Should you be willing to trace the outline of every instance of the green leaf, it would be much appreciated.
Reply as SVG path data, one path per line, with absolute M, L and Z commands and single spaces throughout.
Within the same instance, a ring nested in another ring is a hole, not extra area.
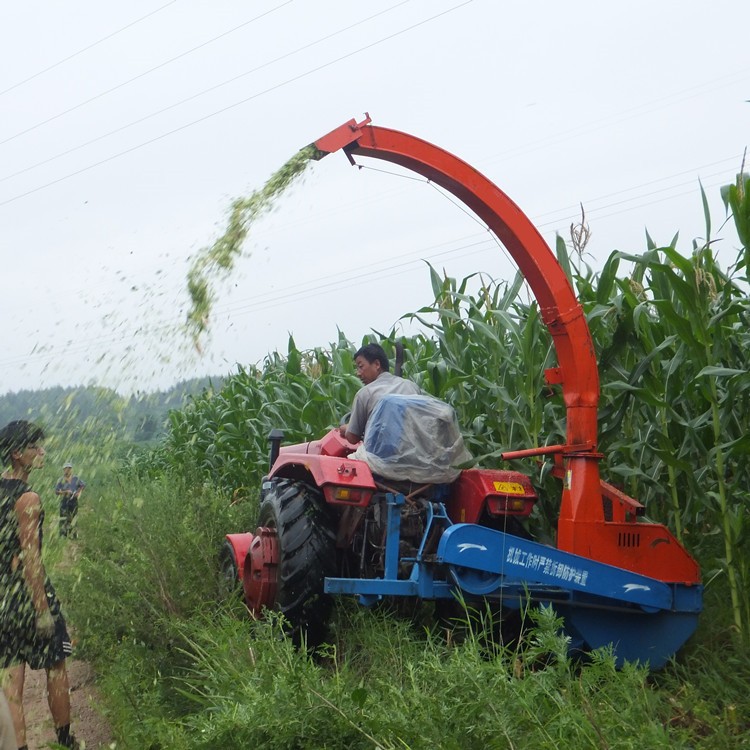
M 608 258 L 600 274 L 596 297 L 598 303 L 603 304 L 609 300 L 616 277 L 619 266 L 620 256 L 619 252 L 614 252 Z
M 710 211 L 706 194 L 701 181 L 699 180 L 701 198 L 703 206 L 704 218 L 706 229 L 706 243 L 710 242 L 711 232 L 711 220 Z
M 718 366 L 705 366 L 697 373 L 696 378 L 708 376 L 727 377 L 746 374 L 748 370 L 737 369 Z
M 368 692 L 366 688 L 361 686 L 354 689 L 351 694 L 351 698 L 353 703 L 359 708 L 363 708 L 368 698 Z
M 572 286 L 573 284 L 573 278 L 567 246 L 563 238 L 558 234 L 556 237 L 556 253 L 558 261 L 562 269 Z

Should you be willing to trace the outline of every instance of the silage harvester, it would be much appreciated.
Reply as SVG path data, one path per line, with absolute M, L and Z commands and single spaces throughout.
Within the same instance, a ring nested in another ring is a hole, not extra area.
M 598 370 L 593 344 L 584 312 L 565 273 L 533 224 L 505 194 L 479 172 L 451 154 L 412 135 L 371 125 L 369 115 L 362 123 L 351 120 L 314 143 L 320 157 L 342 149 L 353 165 L 355 156 L 382 159 L 414 171 L 453 194 L 487 224 L 511 254 L 536 297 L 555 346 L 557 366 L 545 371 L 546 383 L 561 389 L 567 416 L 565 444 L 504 452 L 503 460 L 531 457 L 554 461 L 553 473 L 563 484 L 555 547 L 532 541 L 518 520 L 528 517 L 538 499 L 527 476 L 514 471 L 472 468 L 460 471 L 455 481 L 394 481 L 373 472 L 367 462 L 352 455 L 354 448 L 334 429 L 322 439 L 298 445 L 280 446 L 281 433 L 272 434 L 271 467 L 262 487 L 258 525 L 254 533 L 228 534 L 222 556 L 228 575 L 241 579 L 247 607 L 257 616 L 265 607 L 282 611 L 296 634 L 306 633 L 309 643 L 322 639 L 333 595 L 354 595 L 366 606 L 391 596 L 445 602 L 457 599 L 513 614 L 531 603 L 551 604 L 563 621 L 572 649 L 588 650 L 611 645 L 618 663 L 634 659 L 660 668 L 694 632 L 703 603 L 699 566 L 664 525 L 644 522 L 642 504 L 600 479 L 597 443 Z M 393 444 L 397 446 L 402 426 L 397 418 L 390 429 Z

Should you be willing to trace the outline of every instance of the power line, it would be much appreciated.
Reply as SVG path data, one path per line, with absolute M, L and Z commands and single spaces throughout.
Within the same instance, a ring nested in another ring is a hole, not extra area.
M 692 194 L 694 194 L 694 189 L 692 190 L 686 190 L 676 194 L 667 196 L 641 204 L 625 208 L 621 210 L 611 212 L 597 217 L 600 219 L 604 219 L 634 210 L 645 208 L 677 198 Z M 619 203 L 615 203 L 609 205 L 600 207 L 592 210 L 592 214 L 595 211 L 602 211 L 608 208 L 619 205 Z M 726 181 L 720 180 L 715 182 L 704 185 L 704 187 L 717 187 Z M 580 217 L 576 216 L 568 217 L 568 220 L 574 220 Z M 633 200 L 638 199 L 634 197 Z
M 487 238 L 485 233 L 484 239 L 432 253 L 426 258 L 423 250 L 402 254 L 370 264 L 348 269 L 331 276 L 321 277 L 285 287 L 281 290 L 253 296 L 251 300 L 239 300 L 234 303 L 216 306 L 215 313 L 219 315 L 241 314 L 259 308 L 273 307 L 280 303 L 301 298 L 305 299 L 362 279 L 366 281 L 388 277 L 402 273 L 399 269 L 406 269 L 425 262 L 432 265 L 435 259 L 454 256 L 460 253 L 460 257 L 468 256 L 494 247 L 494 240 Z M 442 246 L 450 243 L 442 243 L 426 249 Z
M 88 99 L 7 138 L 0 142 L 1 146 L 13 140 L 78 109 L 134 82 L 202 48 L 211 44 L 248 25 L 257 21 L 289 4 L 295 0 L 286 0 L 279 5 L 200 44 L 137 75 Z
M 4 206 L 109 162 L 215 117 L 262 96 L 305 78 L 342 61 L 415 29 L 450 13 L 473 2 L 473 0 L 466 0 L 450 8 L 359 48 L 260 91 L 252 95 L 164 133 L 134 146 L 124 150 L 49 182 L 0 202 L 0 206 Z
M 691 184 L 689 180 L 648 193 L 640 192 L 626 199 L 599 206 L 595 205 L 599 201 L 629 193 L 635 190 L 689 174 L 694 174 L 700 170 L 720 164 L 737 161 L 742 155 L 736 155 L 636 185 L 616 191 L 582 200 L 577 203 L 533 215 L 530 219 L 537 229 L 550 231 L 558 230 L 562 233 L 567 232 L 569 222 L 579 218 L 580 204 L 584 204 L 588 216 L 600 219 L 604 219 L 651 205 L 651 203 L 643 203 L 604 215 L 599 215 L 602 211 L 685 186 Z M 392 188 L 376 194 L 338 205 L 335 209 L 317 213 L 311 218 L 285 224 L 286 229 L 318 223 L 324 218 L 342 213 L 350 214 L 354 207 L 360 207 L 401 193 L 404 189 Z M 414 182 L 423 183 L 436 187 L 423 177 L 406 174 L 362 164 L 357 164 L 360 169 L 385 174 Z M 150 277 L 154 269 L 162 270 L 163 262 L 157 265 L 139 268 L 139 273 Z M 690 194 L 691 190 L 681 192 L 674 196 L 667 196 L 660 202 Z M 268 235 L 266 231 L 252 234 L 256 242 Z M 716 172 L 708 175 L 701 175 L 701 179 L 719 176 L 724 172 Z M 542 221 L 545 217 L 554 216 L 562 212 L 572 212 L 556 218 Z M 450 241 L 461 241 L 484 235 L 478 234 Z M 451 202 L 451 198 L 442 191 L 438 190 L 441 195 Z M 404 256 L 400 255 L 380 262 L 388 262 Z M 487 229 L 473 214 L 468 214 L 482 226 Z M 132 281 L 140 286 L 143 282 L 136 278 Z M 422 253 L 436 245 L 416 252 Z M 80 289 L 77 293 L 84 293 L 88 289 Z M 467 213 L 463 207 L 456 204 L 459 209 Z
M 350 286 L 401 275 L 420 262 L 434 263 L 436 259 L 454 256 L 466 257 L 493 249 L 499 244 L 494 235 L 488 238 L 486 233 L 468 235 L 449 241 L 431 245 L 410 253 L 403 253 L 356 268 L 347 269 L 332 276 L 321 277 L 286 286 L 279 290 L 253 296 L 251 300 L 239 300 L 233 303 L 215 306 L 211 317 L 226 316 L 241 317 L 257 310 L 275 308 L 292 302 L 308 300 L 325 294 L 346 284 Z M 140 327 L 135 333 L 116 338 L 106 334 L 65 345 L 66 353 L 87 353 L 92 347 L 105 346 L 117 340 L 123 342 L 134 341 L 145 333 Z M 32 361 L 51 361 L 60 355 L 53 345 L 49 351 L 30 355 L 22 355 L 6 360 L 0 360 L 0 369 L 26 364 Z M 183 327 L 178 321 L 158 323 L 149 330 L 151 334 L 175 333 Z M 676 196 L 671 196 L 598 217 L 602 219 L 630 210 L 640 208 L 690 193 L 686 191 Z M 592 210 L 590 214 L 619 204 L 615 203 Z M 552 226 L 555 222 L 536 224 L 537 228 Z M 454 245 L 438 252 L 428 252 L 447 245 Z M 455 242 L 463 243 L 456 247 Z
M 587 213 L 592 213 L 678 189 L 694 183 L 697 176 L 695 170 L 687 170 L 667 177 L 656 179 L 631 188 L 617 191 L 593 198 L 582 200 L 577 204 L 536 215 L 537 220 L 564 211 L 576 210 L 576 217 L 580 211 L 580 203 L 584 203 Z M 694 178 L 648 192 L 640 192 L 633 196 L 599 206 L 594 205 L 599 201 L 625 194 L 642 187 L 646 187 L 690 173 Z M 731 161 L 737 161 L 739 156 L 735 156 L 696 168 L 696 170 Z M 725 175 L 725 169 L 705 175 L 698 175 L 702 180 Z M 546 226 L 568 218 L 570 216 L 548 221 L 538 226 Z M 674 196 L 667 196 L 667 198 L 680 196 L 687 193 L 682 192 Z
M 155 117 L 221 88 L 240 79 L 317 45 L 354 28 L 410 2 L 412 0 L 402 0 L 399 3 L 331 33 L 253 68 L 200 91 L 192 95 L 117 128 L 20 170 L 0 178 L 0 182 L 4 182 L 15 177 L 56 160 Z
M 712 91 L 740 82 L 747 75 L 750 68 L 745 68 L 740 70 L 685 89 L 661 96 L 657 99 L 651 100 L 573 128 L 520 145 L 501 153 L 489 157 L 486 163 L 492 163 L 508 158 L 530 153 L 541 148 L 545 148 L 563 143 L 578 136 L 598 131 L 614 122 L 619 123 L 625 120 L 636 118 L 690 99 L 706 92 L 701 89 Z
M 144 121 L 201 96 L 216 89 L 235 81 L 242 77 L 250 74 L 281 60 L 328 39 L 334 36 L 350 29 L 360 24 L 370 20 L 376 16 L 390 11 L 399 6 L 404 4 L 410 0 L 402 0 L 404 1 L 387 9 L 371 16 L 356 23 L 339 30 L 308 44 L 265 63 L 251 70 L 241 74 L 195 94 L 171 105 L 125 125 L 88 141 L 44 160 L 2 178 L 0 178 L 0 182 L 5 181 L 35 168 L 41 166 L 96 142 L 126 129 L 136 124 L 138 124 Z M 651 111 L 649 107 L 654 104 L 658 104 L 661 106 L 667 106 L 663 104 L 666 99 L 674 98 L 683 94 L 692 92 L 698 89 L 704 88 L 714 82 L 710 82 L 703 84 L 679 91 L 661 98 L 660 100 L 655 100 L 651 102 L 647 102 L 643 104 L 614 116 L 621 118 L 624 114 L 646 108 L 644 113 L 647 113 Z M 19 197 L 23 197 L 42 188 L 55 184 L 61 180 L 79 174 L 83 171 L 100 165 L 112 159 L 130 152 L 135 149 L 129 149 L 125 151 L 108 158 L 90 166 L 54 181 L 46 184 L 36 189 L 10 199 L 0 204 L 1 205 L 5 205 L 5 203 L 11 202 Z M 573 129 L 563 134 L 561 139 L 559 134 L 551 143 L 553 145 L 561 140 L 565 140 L 566 136 L 571 136 L 576 135 L 580 129 Z M 135 148 L 151 143 L 155 140 L 177 132 L 180 128 L 177 129 L 151 140 L 137 146 Z M 737 75 L 736 73 L 729 76 L 724 76 L 715 80 L 720 81 Z M 551 139 L 542 139 L 537 142 L 545 146 L 545 141 L 549 141 Z M 202 120 L 197 120 L 182 127 L 188 127 L 201 121 Z M 247 101 L 247 99 L 230 106 L 236 106 Z M 697 170 L 706 166 L 711 166 L 720 162 L 715 162 L 710 165 L 703 165 L 703 167 L 698 167 Z M 570 209 L 577 209 L 577 206 L 571 206 Z M 495 160 L 495 158 L 490 158 L 490 162 Z M 270 90 L 266 90 L 261 93 L 266 93 Z M 597 200 L 600 198 L 595 198 L 591 200 Z M 288 82 L 283 82 L 280 86 Z M 601 121 L 607 123 L 607 120 L 605 120 Z M 220 110 L 221 113 L 226 110 Z M 554 212 L 548 212 L 546 215 Z M 213 114 L 208 116 L 209 117 L 213 116 Z M 560 210 L 567 210 L 565 209 L 557 209 Z M 651 183 L 643 183 L 647 184 Z M 626 191 L 618 191 L 622 192 Z
M 468 235 L 449 241 L 431 245 L 411 253 L 403 253 L 363 266 L 343 271 L 337 274 L 286 286 L 281 290 L 253 296 L 252 300 L 240 300 L 234 303 L 215 306 L 213 317 L 228 316 L 240 317 L 251 313 L 259 308 L 266 309 L 282 306 L 291 302 L 311 299 L 327 293 L 343 284 L 356 285 L 401 275 L 420 262 L 434 263 L 435 259 L 455 256 L 466 257 L 495 248 L 498 242 L 493 234 L 490 238 L 484 233 Z M 108 333 L 78 341 L 74 344 L 66 343 L 65 350 L 67 354 L 88 353 L 92 347 L 102 347 L 117 341 L 124 343 L 136 340 L 145 333 L 142 327 L 134 333 L 115 338 Z M 24 355 L 0 361 L 0 369 L 26 365 L 35 361 L 50 362 L 59 357 L 59 351 L 53 345 L 46 351 Z M 174 333 L 183 328 L 180 323 L 174 321 L 155 325 L 148 332 L 152 334 Z M 604 218 L 674 198 L 690 192 L 686 191 L 676 196 L 669 196 L 598 217 Z M 425 252 L 449 245 L 454 245 L 455 241 L 463 244 L 432 253 L 427 256 Z M 594 209 L 590 213 L 607 209 L 629 201 L 621 201 Z M 554 221 L 544 224 L 536 224 L 537 228 L 554 225 Z
M 0 96 L 1 96 L 19 87 L 82 54 L 128 29 L 149 18 L 175 3 L 178 0 L 170 0 L 170 1 L 151 12 L 139 18 L 64 58 L 49 66 L 1 91 Z
M 627 193 L 631 192 L 640 188 L 645 187 L 686 175 L 690 174 L 694 176 L 701 170 L 732 162 L 736 163 L 740 155 L 734 155 L 729 157 L 695 167 L 642 183 L 609 193 L 580 201 L 578 203 L 562 208 L 538 214 L 536 218 L 540 218 L 552 215 L 560 211 L 579 210 L 581 201 L 587 207 L 595 202 Z M 643 196 L 639 195 L 632 199 L 636 199 Z

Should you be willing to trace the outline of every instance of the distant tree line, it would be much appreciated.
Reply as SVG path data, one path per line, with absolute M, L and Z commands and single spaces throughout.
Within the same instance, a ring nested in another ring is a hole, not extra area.
M 123 396 L 111 389 L 92 386 L 66 387 L 55 387 L 39 390 L 24 390 L 0 395 L 0 426 L 16 419 L 28 419 L 39 423 L 51 432 L 64 433 L 72 440 L 85 440 L 100 435 L 115 436 L 131 442 L 146 443 L 164 436 L 170 410 L 183 408 L 188 397 L 200 395 L 209 388 L 221 388 L 222 378 L 204 378 L 186 379 L 167 390 Z

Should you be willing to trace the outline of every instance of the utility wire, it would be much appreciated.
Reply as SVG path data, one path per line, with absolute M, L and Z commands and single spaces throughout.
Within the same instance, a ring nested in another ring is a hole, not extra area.
M 664 197 L 624 209 L 626 211 L 642 208 L 647 206 L 693 193 L 695 189 L 695 178 L 649 192 L 641 192 L 630 197 L 600 205 L 595 205 L 597 201 L 604 199 L 598 198 L 587 201 L 583 199 L 577 206 L 569 206 L 563 209 L 538 215 L 536 219 L 552 215 L 561 211 L 576 211 L 571 215 L 567 214 L 559 218 L 537 223 L 538 227 L 552 226 L 580 215 L 580 207 L 581 203 L 585 206 L 587 215 L 596 215 L 605 210 L 632 203 L 649 197 L 662 195 L 666 193 L 671 193 Z M 705 175 L 700 176 L 700 180 L 707 180 L 716 177 L 723 177 L 716 185 L 726 181 L 725 169 Z M 692 189 L 676 193 L 672 192 L 689 185 L 693 185 Z M 619 193 L 613 193 L 609 195 L 616 195 Z M 611 213 L 606 216 L 616 215 Z M 713 183 L 706 186 L 714 186 Z
M 556 230 L 562 233 L 567 232 L 569 222 L 579 218 L 580 204 L 583 203 L 589 216 L 599 219 L 603 219 L 648 206 L 649 202 L 627 207 L 601 216 L 600 212 L 685 186 L 690 185 L 692 181 L 687 181 L 648 193 L 641 192 L 626 199 L 597 206 L 597 202 L 645 187 L 669 180 L 720 164 L 740 160 L 741 154 L 730 157 L 654 180 L 638 184 L 625 189 L 583 200 L 575 204 L 536 214 L 530 218 L 536 228 L 551 231 Z M 352 207 L 366 205 L 404 191 L 399 189 L 390 189 L 381 192 L 377 195 L 349 202 L 323 214 L 317 213 L 313 218 L 285 224 L 286 229 L 320 222 L 324 217 L 342 213 L 351 214 Z M 449 196 L 423 177 L 406 174 L 362 164 L 356 164 L 359 169 L 385 174 L 414 182 L 430 184 L 439 193 L 476 221 L 484 228 L 486 237 L 487 227 L 461 205 L 456 203 Z M 152 278 L 154 271 L 162 271 L 163 262 L 138 269 L 140 277 L 130 279 L 129 283 L 141 286 L 144 282 L 138 278 Z M 415 251 L 421 259 L 427 259 L 424 254 L 440 246 L 482 237 L 482 233 L 459 238 Z M 404 258 L 403 253 L 364 267 L 365 269 Z M 673 196 L 667 196 L 661 200 L 666 200 L 691 194 L 694 190 L 688 190 Z M 700 176 L 703 180 L 723 175 L 724 171 Z M 261 241 L 268 233 L 253 233 L 253 237 L 256 242 Z M 492 238 L 507 258 L 507 252 L 493 234 Z M 543 222 L 544 217 L 552 217 L 562 212 L 569 212 L 561 216 Z M 307 285 L 303 283 L 287 288 L 294 289 Z M 80 289 L 75 294 L 81 294 L 86 290 Z M 110 285 L 112 289 L 120 285 Z M 216 306 L 215 310 L 221 310 L 220 306 Z M 714 184 L 706 184 L 707 188 Z M 718 182 L 724 182 L 727 177 Z
M 537 219 L 553 215 L 561 211 L 566 211 L 575 210 L 579 213 L 581 201 L 587 207 L 596 202 L 620 195 L 632 192 L 636 190 L 689 174 L 694 177 L 698 174 L 700 170 L 711 168 L 724 163 L 733 162 L 737 163 L 742 155 L 734 155 L 729 157 L 709 163 L 697 166 L 668 176 L 662 177 L 632 186 L 627 188 L 580 201 L 576 204 L 572 204 L 563 208 L 549 211 L 536 215 Z M 641 193 L 628 200 L 635 200 L 649 194 Z M 708 175 L 708 177 L 716 176 L 725 172 L 721 172 Z M 682 182 L 672 188 L 681 186 L 690 183 Z M 663 188 L 666 190 L 671 188 Z
M 349 58 L 424 25 L 473 2 L 473 0 L 466 0 L 450 8 L 359 48 L 260 91 L 248 97 L 173 129 L 153 138 L 117 153 L 49 182 L 0 202 L 1 207 L 40 191 L 147 146 L 231 110 L 248 102 L 298 81 Z
M 150 119 L 221 88 L 242 78 L 252 74 L 339 35 L 410 2 L 412 0 L 403 0 L 397 4 L 324 36 L 235 76 L 180 100 L 172 104 L 130 122 L 106 133 L 102 134 L 87 141 L 1 178 L 0 182 L 3 182 L 63 157 Z
M 259 309 L 269 309 L 285 305 L 292 301 L 303 301 L 324 295 L 344 284 L 352 286 L 401 275 L 420 262 L 434 263 L 435 259 L 454 256 L 467 257 L 490 250 L 501 244 L 492 233 L 489 239 L 486 232 L 482 234 L 469 235 L 450 241 L 429 246 L 408 254 L 403 253 L 353 269 L 348 269 L 337 274 L 333 277 L 327 276 L 287 286 L 280 290 L 255 296 L 251 299 L 214 307 L 213 318 L 230 315 L 240 317 L 250 314 Z M 117 342 L 123 343 L 141 340 L 145 331 L 140 327 L 135 333 L 117 337 L 106 334 L 65 344 L 66 353 L 88 354 L 92 347 L 107 346 Z M 58 349 L 52 344 L 49 349 L 0 361 L 0 370 L 40 361 L 51 361 L 60 357 Z M 155 325 L 147 331 L 151 334 L 175 333 L 182 329 L 181 323 L 175 321 Z M 671 196 L 600 216 L 604 218 L 636 208 L 640 208 L 687 194 L 693 191 L 686 191 L 676 196 Z M 588 211 L 589 215 L 623 203 L 617 202 Z M 456 243 L 461 241 L 461 245 L 425 255 L 428 251 Z M 539 228 L 553 225 L 558 222 L 548 222 L 544 224 L 534 224 Z M 577 219 L 577 214 L 567 219 Z M 515 265 L 508 257 L 506 252 L 506 259 Z M 433 186 L 428 180 L 421 180 Z
M 521 144 L 503 152 L 488 157 L 486 163 L 492 163 L 566 142 L 572 138 L 598 131 L 613 123 L 618 123 L 654 112 L 688 100 L 704 93 L 714 91 L 740 82 L 748 76 L 749 67 L 714 79 L 689 88 L 680 90 L 617 112 L 605 117 L 584 124 L 525 144 Z
M 482 239 L 438 252 L 433 252 L 426 258 L 423 250 L 394 256 L 390 259 L 348 269 L 331 276 L 321 277 L 292 285 L 286 285 L 283 289 L 255 295 L 251 298 L 214 307 L 216 315 L 232 315 L 272 306 L 276 303 L 299 299 L 301 294 L 314 295 L 326 293 L 332 289 L 338 289 L 360 279 L 367 280 L 393 276 L 398 269 L 406 269 L 422 263 L 434 265 L 433 260 L 453 256 L 464 257 L 493 248 L 492 242 L 486 236 Z
M 177 0 L 172 0 L 153 11 L 143 16 L 81 49 L 73 53 L 51 65 L 1 91 L 0 96 L 5 94 L 25 84 L 82 54 L 128 29 L 149 18 L 177 2 Z
M 318 44 L 371 19 L 377 16 L 390 11 L 410 1 L 404 0 L 402 2 L 351 25 L 341 29 L 317 40 L 267 62 L 255 68 L 245 72 L 175 103 L 169 106 L 138 119 L 116 129 L 85 142 L 49 158 L 20 170 L 4 177 L 0 178 L 0 182 L 2 182 L 24 173 L 62 157 L 124 130 L 132 126 L 140 123 L 208 93 L 268 66 Z M 665 106 L 665 100 L 674 98 L 709 86 L 712 82 L 707 82 L 690 88 L 682 90 L 653 101 L 645 103 L 597 122 L 591 123 L 596 129 L 601 128 L 610 120 L 614 118 L 623 119 L 621 118 L 631 113 L 635 113 L 639 110 L 645 110 L 639 114 L 647 114 L 651 111 L 652 105 Z M 575 128 L 551 138 L 543 138 L 536 142 L 542 147 L 558 143 L 588 130 L 581 130 L 581 128 Z M 511 155 L 521 149 L 520 153 L 526 153 L 534 149 L 534 143 L 519 147 L 496 157 L 492 157 L 485 163 L 491 163 L 506 155 Z M 722 81 L 728 78 L 736 77 L 737 73 L 727 76 L 723 76 L 714 80 Z M 720 162 L 716 162 L 710 165 L 704 165 L 698 169 L 708 166 L 712 166 Z M 569 207 L 577 210 L 578 205 Z M 640 116 L 637 113 L 632 116 Z
M 255 22 L 293 2 L 295 0 L 285 0 L 285 2 L 206 41 L 145 71 L 59 113 L 21 131 L 1 141 L 1 146 L 44 125 L 54 121 L 82 107 L 132 83 L 186 56 L 223 38 L 248 25 Z
M 599 219 L 606 219 L 630 211 L 649 207 L 661 203 L 681 197 L 694 194 L 694 189 L 683 191 L 679 193 L 667 196 L 640 204 L 598 216 Z M 564 221 L 576 220 L 580 218 L 580 214 L 575 214 L 555 222 L 537 225 L 541 227 L 553 226 Z M 618 205 L 622 202 L 612 204 L 599 207 L 590 211 L 587 208 L 587 215 L 590 213 L 596 215 L 596 213 Z M 710 183 L 703 184 L 704 188 L 716 187 L 727 182 L 723 179 Z M 561 227 L 561 231 L 567 231 L 567 227 Z M 631 200 L 637 200 L 636 196 Z
M 348 269 L 337 274 L 286 286 L 279 290 L 256 295 L 252 298 L 214 307 L 213 317 L 226 316 L 241 317 L 260 309 L 269 309 L 285 305 L 293 301 L 302 301 L 318 297 L 346 284 L 352 286 L 401 275 L 421 262 L 433 264 L 438 258 L 467 257 L 494 249 L 498 245 L 504 249 L 492 232 L 490 237 L 485 234 L 469 235 L 449 241 L 426 247 L 411 253 L 403 253 L 353 269 Z M 120 337 L 104 334 L 64 345 L 67 353 L 86 353 L 93 347 L 106 345 L 119 341 L 134 341 L 143 336 L 144 331 L 140 329 L 134 333 Z M 0 361 L 0 370 L 36 361 L 52 360 L 60 356 L 53 344 L 49 350 Z M 178 321 L 156 324 L 148 330 L 149 334 L 175 333 L 183 327 Z M 668 196 L 659 200 L 626 209 L 640 208 L 680 196 Z M 438 252 L 428 252 L 456 242 L 463 243 Z M 591 210 L 589 214 L 617 205 L 616 203 Z M 544 224 L 535 224 L 538 228 L 554 225 L 555 221 Z M 624 211 L 617 211 L 598 218 L 606 218 Z M 504 253 L 507 260 L 515 267 L 514 262 Z M 688 194 L 693 191 L 687 191 L 679 195 Z M 576 215 L 567 219 L 577 219 Z M 438 192 L 449 199 L 443 192 Z M 431 185 L 429 181 L 421 180 Z

